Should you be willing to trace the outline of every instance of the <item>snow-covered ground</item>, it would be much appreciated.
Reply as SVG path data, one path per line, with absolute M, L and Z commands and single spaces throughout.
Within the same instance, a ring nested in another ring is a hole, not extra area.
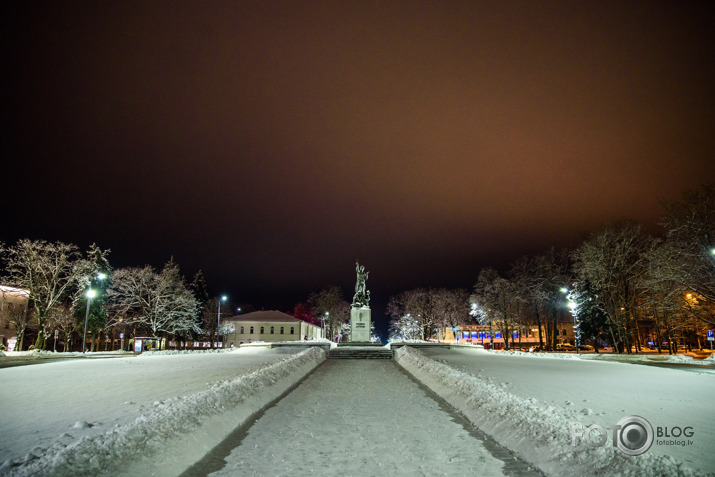
M 422 350 L 406 349 L 397 351 L 398 363 L 458 409 L 482 430 L 549 475 L 699 475 L 715 472 L 715 459 L 712 454 L 715 443 L 715 415 L 712 402 L 715 395 L 715 375 L 711 368 L 667 369 L 624 363 L 588 360 L 572 354 L 540 354 L 493 352 L 475 349 L 448 349 L 431 348 Z M 638 456 L 628 456 L 613 447 L 610 434 L 606 446 L 591 448 L 580 440 L 572 447 L 572 426 L 598 424 L 606 428 L 631 415 L 638 415 L 648 420 L 656 432 L 658 427 L 670 429 L 692 427 L 692 437 L 656 438 L 648 452 Z
M 0 422 L 0 475 L 87 475 L 127 473 L 149 476 L 152 464 L 156 467 L 158 475 L 178 473 L 217 444 L 236 427 L 295 383 L 324 359 L 324 352 L 316 348 L 309 350 L 252 348 L 223 353 L 164 354 L 150 353 L 137 357 L 98 359 L 80 359 L 0 369 L 0 402 L 3 410 Z
M 325 360 L 324 350 L 285 348 L 249 348 L 219 353 L 164 354 L 98 359 L 70 358 L 64 361 L 0 369 L 0 475 L 179 475 L 251 417 Z M 397 362 L 497 441 L 548 475 L 701 475 L 715 472 L 715 421 L 711 399 L 715 396 L 715 372 L 711 366 L 689 367 L 688 371 L 585 359 L 571 354 L 556 355 L 492 352 L 475 349 L 398 349 Z M 387 370 L 393 363 L 363 360 L 325 365 L 264 414 L 268 427 L 254 426 L 228 461 L 225 471 L 250 463 L 258 474 L 338 473 L 338 465 L 360 475 L 395 475 L 408 468 L 429 476 L 435 471 L 434 462 L 462 466 L 467 474 L 472 461 L 461 461 L 465 444 L 480 463 L 497 473 L 505 469 L 463 431 L 441 421 L 450 421 L 412 382 Z M 595 449 L 581 442 L 571 446 L 573 424 L 611 426 L 629 414 L 643 416 L 656 428 L 692 427 L 692 437 L 672 439 L 685 445 L 665 445 L 657 440 L 646 453 L 631 458 L 608 443 Z M 278 452 L 278 443 L 294 446 L 289 456 Z M 319 445 L 309 434 L 327 437 L 328 443 Z M 369 467 L 379 459 L 384 467 Z M 344 451 L 329 452 L 330 444 Z

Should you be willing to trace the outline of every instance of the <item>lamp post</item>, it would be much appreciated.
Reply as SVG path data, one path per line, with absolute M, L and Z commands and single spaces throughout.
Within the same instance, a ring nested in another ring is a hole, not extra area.
M 329 315 L 329 312 L 325 312 L 325 314 L 321 317 L 322 325 L 322 330 L 324 340 L 326 338 L 325 327 L 325 320 L 328 319 Z
M 86 351 L 86 340 L 87 332 L 88 318 L 91 300 L 93 298 L 96 296 L 96 291 L 90 288 L 86 293 L 87 301 L 86 313 L 85 320 L 84 330 L 83 347 L 83 353 L 87 352 Z
M 227 300 L 227 297 L 224 295 L 223 297 L 222 295 L 218 302 L 218 309 L 217 328 L 217 338 L 221 339 L 220 338 L 220 318 L 221 302 Z

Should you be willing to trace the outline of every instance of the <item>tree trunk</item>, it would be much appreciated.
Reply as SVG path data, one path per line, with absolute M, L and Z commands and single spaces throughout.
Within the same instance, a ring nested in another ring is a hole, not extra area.
M 543 343 L 542 329 L 542 325 L 541 316 L 539 312 L 539 308 L 537 305 L 535 312 L 537 324 L 539 339 L 539 345 L 543 351 L 544 344 Z
M 14 351 L 21 351 L 22 349 L 23 342 L 25 333 L 25 329 L 19 330 L 18 328 L 17 333 L 17 340 L 16 342 Z
M 555 350 L 557 346 L 557 314 L 554 310 L 552 318 L 552 350 Z

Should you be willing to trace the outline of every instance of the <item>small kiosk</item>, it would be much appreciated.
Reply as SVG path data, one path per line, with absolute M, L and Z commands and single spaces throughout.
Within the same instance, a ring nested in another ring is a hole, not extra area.
M 156 337 L 135 337 L 133 344 L 133 352 L 139 354 L 143 352 L 148 351 L 158 350 L 160 345 L 160 339 Z

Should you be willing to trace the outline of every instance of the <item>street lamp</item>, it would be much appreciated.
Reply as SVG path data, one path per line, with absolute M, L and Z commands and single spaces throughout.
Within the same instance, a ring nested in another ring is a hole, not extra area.
M 221 296 L 220 300 L 218 302 L 218 309 L 217 328 L 217 337 L 220 337 L 220 318 L 221 302 L 227 300 L 227 298 L 224 294 L 224 296 Z
M 325 329 L 325 320 L 328 319 L 329 315 L 329 312 L 325 312 L 324 316 L 321 317 L 322 325 L 323 338 L 325 339 L 326 338 Z
M 87 332 L 88 318 L 91 300 L 93 298 L 96 296 L 96 291 L 90 288 L 86 293 L 87 301 L 86 313 L 85 320 L 84 330 L 83 349 L 82 353 L 86 353 L 86 340 Z

